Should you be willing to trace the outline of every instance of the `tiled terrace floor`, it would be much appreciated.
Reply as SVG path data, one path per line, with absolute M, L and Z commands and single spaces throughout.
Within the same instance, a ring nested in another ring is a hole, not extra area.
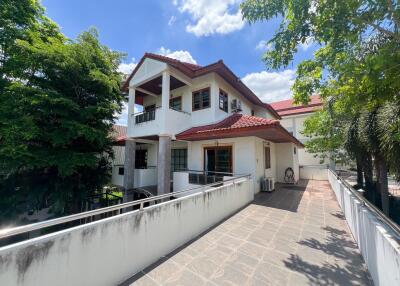
M 351 235 L 334 196 L 327 182 L 315 181 L 302 181 L 299 186 L 280 186 L 274 193 L 262 193 L 257 195 L 254 202 L 202 236 L 166 257 L 159 262 L 126 281 L 123 285 L 370 285 L 368 275 L 356 245 Z

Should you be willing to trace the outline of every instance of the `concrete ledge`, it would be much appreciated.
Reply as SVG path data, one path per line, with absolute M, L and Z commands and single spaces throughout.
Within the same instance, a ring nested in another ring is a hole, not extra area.
M 70 285 L 117 285 L 158 260 L 175 249 L 189 241 L 246 205 L 253 200 L 253 193 L 250 179 L 243 179 L 235 184 L 231 184 L 146 208 L 142 211 L 134 211 L 48 235 L 16 244 L 0 248 L 0 285 L 57 285 L 61 286 Z
M 383 222 L 379 220 L 375 214 L 371 211 L 344 185 L 338 180 L 333 172 L 328 169 L 328 179 L 335 194 L 338 202 L 345 216 L 346 220 L 362 254 L 375 285 L 384 286 L 400 285 L 400 237 L 388 226 Z

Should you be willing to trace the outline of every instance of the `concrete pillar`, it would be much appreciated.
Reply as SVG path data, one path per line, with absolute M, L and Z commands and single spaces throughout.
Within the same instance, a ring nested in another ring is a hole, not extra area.
M 157 192 L 158 195 L 165 194 L 170 192 L 170 186 L 171 164 L 171 135 L 159 135 L 158 155 L 157 174 L 158 175 Z
M 127 121 L 128 125 L 128 128 L 133 128 L 133 126 L 135 122 L 134 114 L 135 110 L 135 88 L 133 87 L 129 87 L 128 107 L 128 117 Z M 128 133 L 129 135 L 129 132 Z
M 161 116 L 163 117 L 161 121 L 160 120 L 161 126 L 160 132 L 161 134 L 165 134 L 167 133 L 168 113 L 169 109 L 170 89 L 170 75 L 168 71 L 164 71 L 162 74 L 162 96 L 161 111 L 162 109 Z
M 123 183 L 124 191 L 124 196 L 123 200 L 124 202 L 129 201 L 128 194 L 128 190 L 133 189 L 134 187 L 134 179 L 135 161 L 136 141 L 130 138 L 127 138 L 125 142 L 125 152 L 124 173 Z

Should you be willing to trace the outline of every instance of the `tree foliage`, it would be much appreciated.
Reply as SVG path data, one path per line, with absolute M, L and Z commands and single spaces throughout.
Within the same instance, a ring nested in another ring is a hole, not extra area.
M 43 9 L 37 1 L 32 0 L 16 1 L 7 0 L 2 2 L 0 20 L 0 49 L 1 53 L 0 76 L 0 156 L 1 160 L 0 197 L 0 214 L 16 214 L 51 200 L 56 212 L 62 213 L 78 211 L 80 200 L 98 189 L 107 182 L 109 170 L 108 156 L 112 156 L 112 140 L 110 136 L 115 115 L 121 108 L 122 97 L 119 89 L 121 77 L 117 70 L 122 55 L 101 44 L 98 39 L 97 31 L 93 29 L 83 33 L 75 40 L 71 40 L 62 35 L 57 25 L 44 15 Z
M 332 152 L 332 150 L 345 150 L 355 160 L 360 159 L 364 151 L 367 159 L 357 165 L 368 169 L 371 161 L 368 157 L 372 155 L 376 163 L 376 173 L 384 175 L 383 169 L 389 166 L 389 171 L 399 176 L 398 155 L 400 150 L 398 113 L 400 84 L 400 6 L 398 1 L 388 0 L 369 1 L 365 0 L 323 0 L 319 1 L 303 0 L 246 0 L 241 6 L 244 18 L 252 23 L 277 18 L 281 20 L 279 28 L 269 43 L 274 47 L 262 57 L 268 68 L 274 69 L 288 66 L 292 62 L 300 44 L 311 40 L 319 47 L 312 58 L 301 62 L 297 68 L 297 77 L 293 86 L 294 100 L 299 103 L 308 103 L 311 94 L 318 93 L 325 101 L 325 109 L 312 117 L 306 122 L 304 133 L 312 138 L 305 146 L 312 152 Z M 378 177 L 380 191 L 387 189 L 387 178 Z

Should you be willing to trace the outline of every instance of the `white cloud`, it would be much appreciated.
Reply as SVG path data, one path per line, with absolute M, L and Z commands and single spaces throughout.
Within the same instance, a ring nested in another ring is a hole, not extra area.
M 295 71 L 290 69 L 280 72 L 270 72 L 264 71 L 247 74 L 242 80 L 263 102 L 271 102 L 283 100 L 291 98 L 292 96 L 291 88 L 294 82 L 295 78 Z
M 261 40 L 257 45 L 256 48 L 257 50 L 268 51 L 272 50 L 273 47 L 271 43 L 267 43 L 269 42 L 265 40 Z
M 196 60 L 194 59 L 190 53 L 191 52 L 180 50 L 176 51 L 172 51 L 162 46 L 157 52 L 158 54 L 172 58 L 185 62 L 195 64 L 197 64 Z
M 176 19 L 176 17 L 175 16 L 171 16 L 168 22 L 168 25 L 171 26 L 175 23 Z
M 135 58 L 132 58 L 130 63 L 121 63 L 118 68 L 118 71 L 126 75 L 130 74 L 136 66 L 138 64 L 135 62 Z
M 244 24 L 241 12 L 238 4 L 242 1 L 240 0 L 173 0 L 173 4 L 176 5 L 181 13 L 187 12 L 191 17 L 193 23 L 186 25 L 186 31 L 192 33 L 197 36 L 208 36 L 214 34 L 227 34 L 243 28 Z
M 124 103 L 123 106 L 121 113 L 118 115 L 117 116 L 118 118 L 116 124 L 121 125 L 127 126 L 128 122 L 128 104 L 126 103 Z
M 123 104 L 122 110 L 120 114 L 117 114 L 117 120 L 116 124 L 121 125 L 127 126 L 128 124 L 128 104 L 129 103 L 125 102 Z M 142 111 L 142 107 L 139 105 L 135 105 L 134 110 L 135 114 L 136 112 L 140 112 Z

